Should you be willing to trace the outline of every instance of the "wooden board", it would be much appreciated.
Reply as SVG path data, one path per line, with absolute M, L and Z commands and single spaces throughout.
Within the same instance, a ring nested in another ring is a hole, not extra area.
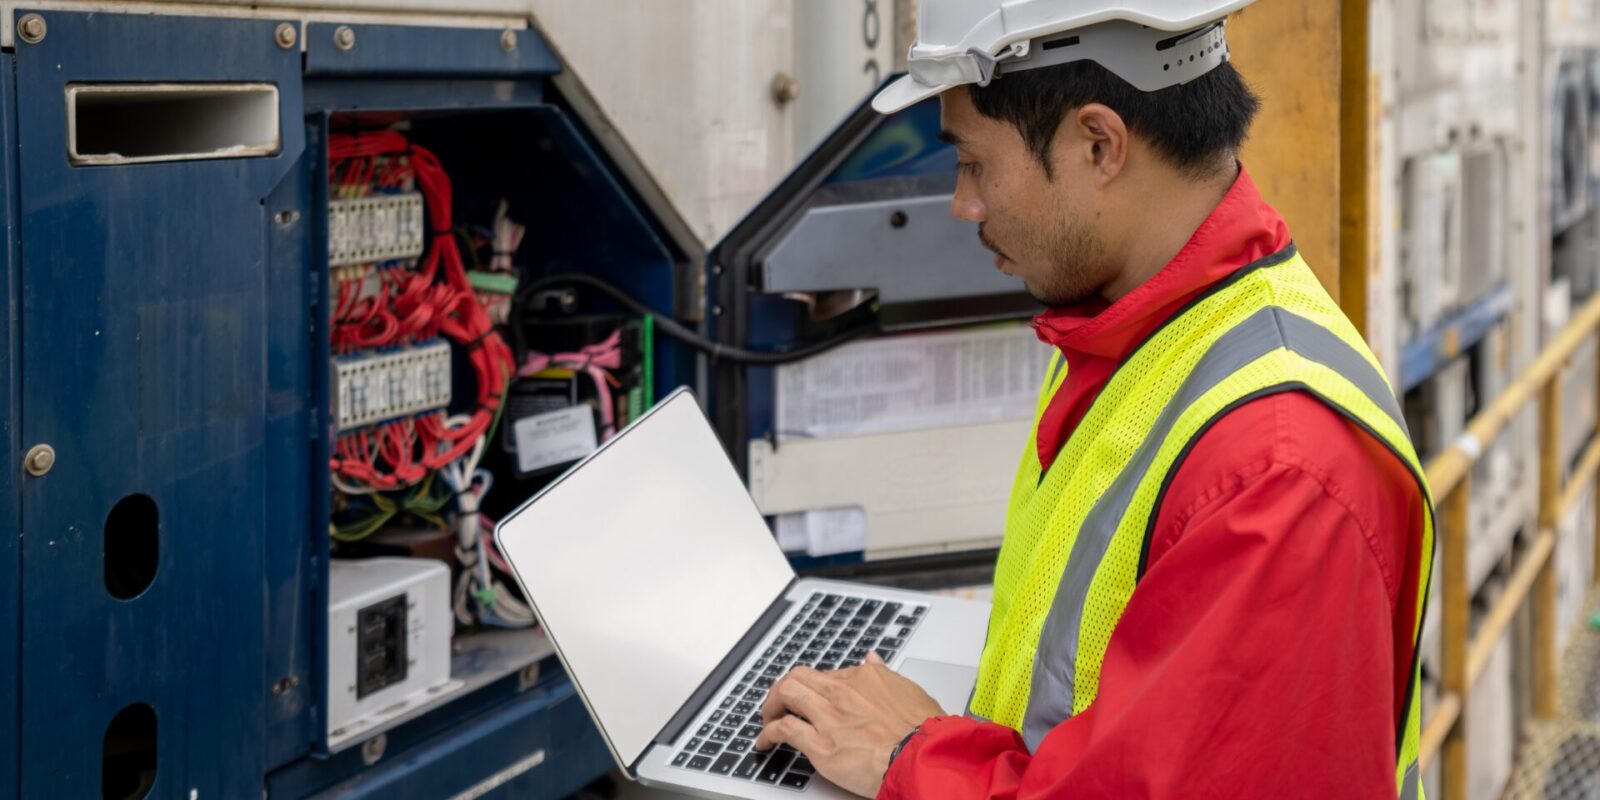
M 1284 216 L 1303 255 L 1330 292 L 1340 297 L 1341 233 L 1341 3 L 1292 0 L 1261 0 L 1234 15 L 1229 22 L 1228 35 L 1233 62 L 1262 100 L 1263 107 L 1240 158 L 1266 198 Z

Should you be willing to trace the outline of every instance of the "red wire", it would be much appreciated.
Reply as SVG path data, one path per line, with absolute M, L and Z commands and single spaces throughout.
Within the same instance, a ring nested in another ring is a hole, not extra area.
M 469 349 L 468 358 L 476 376 L 477 396 L 468 423 L 452 428 L 444 424 L 441 413 L 422 416 L 408 432 L 387 433 L 384 461 L 391 470 L 384 474 L 376 467 L 377 452 L 367 449 L 365 431 L 361 432 L 362 450 L 370 453 L 364 463 L 346 457 L 333 460 L 332 468 L 347 476 L 386 489 L 401 481 L 411 483 L 465 455 L 492 424 L 514 370 L 514 357 L 471 288 L 456 239 L 452 234 L 452 188 L 447 174 L 433 152 L 412 144 L 394 130 L 330 136 L 329 161 L 353 163 L 345 171 L 361 170 L 362 182 L 387 188 L 399 185 L 412 176 L 423 197 L 432 237 L 418 272 L 403 279 L 392 275 L 370 309 L 356 302 L 345 318 L 367 312 L 361 320 L 336 321 L 333 341 L 376 347 L 394 343 L 400 337 L 429 338 L 440 335 Z M 381 328 L 369 329 L 374 318 L 383 323 Z M 413 456 L 420 450 L 420 464 Z

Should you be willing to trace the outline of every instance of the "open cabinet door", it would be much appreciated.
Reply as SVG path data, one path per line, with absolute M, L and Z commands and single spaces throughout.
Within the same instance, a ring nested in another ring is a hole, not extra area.
M 270 230 L 297 222 L 268 201 L 303 151 L 299 51 L 275 42 L 276 21 L 45 12 L 40 37 L 18 38 L 15 98 L 20 208 L 22 440 L 54 447 L 55 465 L 23 485 L 22 666 L 22 797 L 257 796 L 262 790 L 264 673 L 266 550 L 301 536 L 301 529 L 275 530 L 293 510 L 268 502 L 275 399 L 269 337 L 276 293 L 303 289 L 267 280 Z

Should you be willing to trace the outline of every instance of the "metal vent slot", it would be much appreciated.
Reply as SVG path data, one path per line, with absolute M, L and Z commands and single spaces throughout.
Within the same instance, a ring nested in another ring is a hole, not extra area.
M 278 153 L 281 147 L 278 90 L 273 84 L 157 84 L 68 85 L 67 90 L 68 161 L 80 165 L 115 165 L 209 159 L 259 157 Z

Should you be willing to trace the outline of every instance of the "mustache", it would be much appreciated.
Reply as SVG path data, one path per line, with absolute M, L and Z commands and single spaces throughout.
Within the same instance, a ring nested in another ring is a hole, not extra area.
M 984 227 L 985 223 L 978 224 L 978 237 L 982 246 L 986 249 L 1009 260 L 1011 259 L 987 236 Z

